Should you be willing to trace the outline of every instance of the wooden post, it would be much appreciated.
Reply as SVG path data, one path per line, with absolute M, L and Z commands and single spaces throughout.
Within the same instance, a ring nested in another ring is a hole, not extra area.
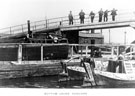
M 114 46 L 112 46 L 111 51 L 111 56 L 115 55 L 114 54 Z
M 84 64 L 84 68 L 87 75 L 86 81 L 90 82 L 92 86 L 95 86 L 96 84 L 96 82 L 93 75 L 95 75 L 93 73 L 95 72 L 93 70 L 95 69 L 91 68 L 93 67 L 89 65 L 91 64 L 85 62 Z
M 22 26 L 22 34 L 23 32 L 23 24 Z
M 22 46 L 23 45 L 19 44 L 18 51 L 18 63 L 21 64 L 22 60 Z
M 88 54 L 88 46 L 86 46 L 86 57 Z
M 28 19 L 27 23 L 28 27 L 28 34 L 32 34 L 30 32 L 30 21 Z
M 73 55 L 73 46 L 71 46 L 71 58 Z
M 36 29 L 36 22 L 35 24 L 35 31 Z
M 119 46 L 117 46 L 117 57 L 119 54 Z
M 47 18 L 46 20 L 46 29 L 47 27 Z
M 74 25 L 76 25 L 76 19 L 74 19 L 73 22 Z
M 124 43 L 126 46 L 126 32 L 123 33 L 125 33 L 124 39 Z
M 63 18 L 61 18 L 61 19 L 60 23 L 61 22 L 60 26 L 64 25 L 63 24 Z
M 109 30 L 109 45 L 110 43 L 110 28 Z
M 95 33 L 95 30 L 93 29 L 91 29 L 91 33 Z
M 10 36 L 11 34 L 11 26 L 10 28 Z
M 43 45 L 41 45 L 41 61 L 43 64 Z
M 102 33 L 102 28 L 101 30 L 101 35 Z
M 81 57 L 83 53 L 83 47 L 81 45 Z
M 130 52 L 132 52 L 132 46 L 130 46 Z

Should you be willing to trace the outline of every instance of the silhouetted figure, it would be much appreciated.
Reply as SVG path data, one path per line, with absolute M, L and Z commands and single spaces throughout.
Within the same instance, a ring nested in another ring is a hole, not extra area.
M 80 20 L 80 24 L 84 24 L 85 13 L 84 13 L 82 9 L 81 12 L 79 14 Z
M 24 43 L 30 43 L 30 40 L 29 40 L 28 36 L 26 36 L 24 37 Z M 28 35 L 28 34 L 27 34 Z
M 53 38 L 51 34 L 47 33 L 46 36 L 46 42 L 48 43 L 52 43 L 53 42 Z
M 93 23 L 95 15 L 96 14 L 92 11 L 91 11 L 89 16 L 91 17 L 91 23 Z
M 104 22 L 107 22 L 108 20 L 108 12 L 110 11 L 107 10 L 105 11 L 104 12 Z
M 72 12 L 71 10 L 68 16 L 69 20 L 69 25 L 71 25 L 72 24 L 73 26 L 73 17 Z
M 90 56 L 93 57 L 94 57 L 95 53 L 94 54 L 95 49 L 94 51 L 94 46 L 91 46 L 91 48 L 90 46 L 91 52 Z
M 61 20 L 59 24 L 61 27 L 62 23 Z
M 102 7 L 101 10 L 97 13 L 99 13 L 99 22 L 102 22 L 102 18 L 103 14 Z
M 53 39 L 53 43 L 58 43 L 58 37 L 54 37 Z
M 115 16 L 117 15 L 116 11 L 118 11 L 113 8 L 113 10 L 111 12 L 112 17 L 112 21 L 115 21 Z

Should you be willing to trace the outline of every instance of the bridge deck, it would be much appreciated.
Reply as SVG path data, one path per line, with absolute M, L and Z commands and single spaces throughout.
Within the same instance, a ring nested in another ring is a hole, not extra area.
M 67 16 L 63 17 L 56 18 L 44 20 L 33 22 L 30 23 L 30 28 L 32 32 L 49 32 L 53 30 L 61 28 L 60 29 L 61 31 L 65 31 L 82 30 L 101 29 L 111 28 L 126 27 L 130 26 L 134 28 L 135 28 L 135 20 L 133 12 L 130 12 L 126 13 L 128 12 L 121 13 L 123 12 L 119 13 L 118 14 L 116 17 L 116 21 L 112 21 L 111 15 L 108 16 L 108 22 L 98 22 L 99 16 L 98 18 L 98 14 L 95 16 L 94 23 L 91 23 L 90 19 L 89 14 L 86 14 L 85 17 L 85 21 L 84 19 L 85 23 L 84 24 L 80 24 L 79 16 L 78 15 L 74 15 L 74 23 L 73 25 L 69 25 L 69 21 Z M 21 24 L 23 25 L 19 25 L 6 28 L 2 29 L 0 29 L 0 37 L 3 38 L 18 36 L 26 35 L 28 31 L 28 27 L 27 24 Z M 61 26 L 60 24 L 61 21 Z
M 99 29 L 103 29 L 114 28 L 123 27 L 127 27 L 131 26 L 131 24 L 135 23 L 135 20 L 130 20 L 132 21 L 118 21 L 104 22 L 95 23 L 85 24 L 72 25 L 68 26 L 63 26 L 61 27 L 61 31 L 65 31 L 80 30 L 84 30 Z

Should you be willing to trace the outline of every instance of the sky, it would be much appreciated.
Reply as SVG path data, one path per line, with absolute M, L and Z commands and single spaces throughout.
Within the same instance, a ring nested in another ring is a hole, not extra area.
M 135 0 L 0 0 L 0 14 L 1 12 L 0 19 L 0 29 L 3 28 L 12 26 L 17 25 L 23 24 L 27 22 L 27 20 L 34 21 L 43 20 L 46 18 L 50 18 L 67 16 L 68 15 L 70 10 L 72 10 L 73 14 L 78 14 L 82 8 L 85 13 L 89 14 L 92 9 L 94 12 L 98 12 L 101 8 L 104 10 L 108 9 L 109 10 L 113 9 L 114 8 L 120 10 L 126 10 L 135 12 L 135 8 L 134 3 L 135 5 Z M 110 29 L 111 35 L 110 41 L 113 42 L 120 43 L 124 43 L 124 32 L 127 32 L 126 37 L 127 37 L 126 42 L 129 43 L 135 40 L 135 30 L 134 30 L 131 28 L 121 28 L 119 29 Z M 103 30 L 103 34 L 105 37 L 105 42 L 109 43 L 109 37 L 108 39 L 109 34 L 108 30 Z

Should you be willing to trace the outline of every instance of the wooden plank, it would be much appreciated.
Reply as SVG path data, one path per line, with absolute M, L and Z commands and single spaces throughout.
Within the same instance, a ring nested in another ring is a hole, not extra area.
M 91 82 L 90 83 L 93 85 L 96 85 L 93 74 L 91 67 L 89 63 L 84 62 L 84 67 L 86 72 L 88 76 L 87 80 Z

